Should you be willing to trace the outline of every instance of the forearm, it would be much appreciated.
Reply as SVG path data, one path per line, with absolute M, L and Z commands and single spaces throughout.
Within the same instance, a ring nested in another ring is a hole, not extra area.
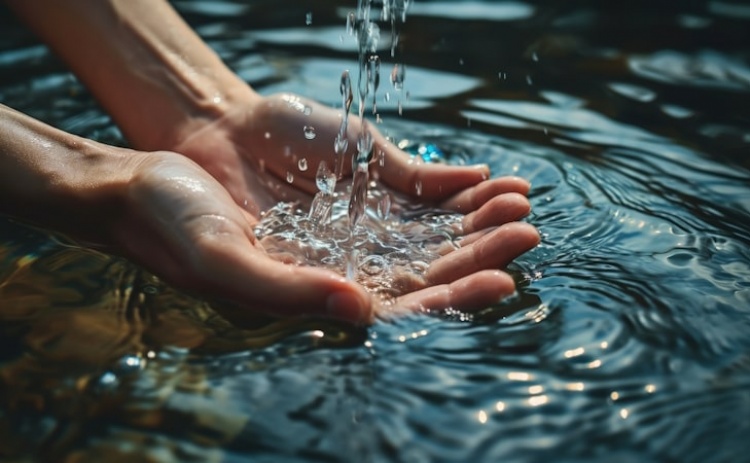
M 257 97 L 184 22 L 166 0 L 8 0 L 9 4 L 62 58 L 91 91 L 113 118 L 135 148 L 149 150 L 168 148 L 179 144 L 181 138 L 206 121 L 221 117 L 228 107 L 238 101 L 251 101 Z
M 126 150 L 107 146 L 65 133 L 0 104 L 0 214 L 9 215 L 42 226 L 73 234 L 79 238 L 100 241 L 106 230 L 105 225 L 124 197 L 134 163 L 138 161 L 135 157 L 126 154 Z

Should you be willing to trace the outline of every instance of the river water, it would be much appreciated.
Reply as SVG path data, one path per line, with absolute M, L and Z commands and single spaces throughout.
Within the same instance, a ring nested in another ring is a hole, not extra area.
M 126 261 L 75 246 L 59 237 L 3 219 L 0 230 L 0 461 L 143 461 L 600 462 L 748 462 L 750 423 L 750 28 L 750 6 L 735 0 L 593 2 L 416 0 L 402 29 L 398 59 L 406 68 L 403 91 L 381 87 L 379 129 L 396 140 L 436 144 L 452 163 L 488 162 L 494 175 L 513 174 L 531 179 L 533 212 L 528 220 L 542 232 L 542 245 L 518 259 L 509 270 L 519 283 L 518 296 L 473 318 L 457 313 L 406 316 L 359 329 L 323 322 L 271 322 L 244 330 L 230 325 L 212 311 L 210 304 L 175 291 Z M 356 71 L 356 45 L 345 31 L 346 16 L 357 8 L 352 0 L 177 1 L 175 5 L 238 74 L 264 94 L 289 90 L 340 108 L 339 78 L 345 69 Z M 70 132 L 121 145 L 121 134 L 86 91 L 44 47 L 0 9 L 0 101 Z M 387 51 L 381 55 L 383 70 L 392 68 Z

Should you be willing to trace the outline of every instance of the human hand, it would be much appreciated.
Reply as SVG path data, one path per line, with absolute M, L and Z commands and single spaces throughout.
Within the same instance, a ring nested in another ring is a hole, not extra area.
M 530 206 L 525 196 L 530 186 L 526 181 L 513 177 L 484 180 L 490 175 L 486 166 L 465 167 L 411 162 L 409 157 L 372 128 L 373 150 L 384 160 L 371 163 L 371 169 L 384 185 L 396 192 L 410 196 L 417 201 L 464 214 L 461 247 L 433 262 L 422 279 L 409 283 L 407 291 L 393 305 L 400 308 L 473 310 L 487 307 L 513 292 L 515 288 L 512 278 L 502 271 L 512 260 L 538 243 L 539 235 L 531 225 L 515 222 L 528 214 Z M 172 149 L 195 160 L 218 180 L 253 221 L 258 221 L 259 213 L 280 201 L 296 201 L 307 205 L 316 191 L 315 178 L 318 162 L 333 164 L 333 144 L 341 124 L 341 112 L 292 95 L 282 94 L 251 101 L 228 112 L 222 117 L 191 133 Z M 361 129 L 360 119 L 352 117 L 348 125 L 348 149 L 345 155 L 344 179 L 351 177 L 351 161 Z M 307 308 L 312 309 L 314 302 L 308 300 Z M 301 159 L 308 166 L 300 170 Z

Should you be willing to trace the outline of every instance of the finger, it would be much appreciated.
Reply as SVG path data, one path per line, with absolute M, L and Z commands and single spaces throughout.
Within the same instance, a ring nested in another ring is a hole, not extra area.
M 519 177 L 508 176 L 499 178 L 488 180 L 470 188 L 465 189 L 444 202 L 442 206 L 446 209 L 464 213 L 476 210 L 494 197 L 502 194 L 515 192 L 525 196 L 529 193 L 530 185 L 528 181 Z
M 494 197 L 485 203 L 477 210 L 466 215 L 462 221 L 462 229 L 465 234 L 470 234 L 487 228 L 501 225 L 513 221 L 518 220 L 528 215 L 531 209 L 530 203 L 526 197 L 518 193 L 505 193 Z
M 498 270 L 486 270 L 460 279 L 449 284 L 444 284 L 423 289 L 400 297 L 396 303 L 396 307 L 408 310 L 439 310 L 454 309 L 460 311 L 474 311 L 483 309 L 498 302 L 515 291 L 515 284 L 512 278 L 507 274 Z
M 384 183 L 395 190 L 426 201 L 440 201 L 489 178 L 489 169 L 487 165 L 464 166 L 457 166 L 442 164 L 429 164 L 413 162 L 410 156 L 399 149 L 379 134 L 375 134 L 375 148 L 382 151 L 385 158 L 382 163 L 375 163 L 375 168 Z
M 366 324 L 372 321 L 372 310 L 370 297 L 362 287 L 329 270 L 288 265 L 271 259 L 248 243 L 227 235 L 203 236 L 194 246 L 200 251 L 188 260 L 190 266 L 182 271 L 198 275 L 193 287 L 203 293 L 230 300 L 249 310 L 258 311 L 275 316 L 318 316 L 337 319 L 356 324 Z
M 426 273 L 425 277 L 428 283 L 432 285 L 448 283 L 462 277 L 487 269 L 503 269 L 515 258 L 537 245 L 540 239 L 537 230 L 529 224 L 520 222 L 511 222 L 501 226 L 472 243 L 453 252 L 439 258 L 431 264 Z

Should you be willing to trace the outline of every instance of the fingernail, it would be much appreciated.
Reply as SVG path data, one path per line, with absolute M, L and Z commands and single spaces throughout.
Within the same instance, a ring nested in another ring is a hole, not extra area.
M 338 292 L 329 296 L 326 302 L 326 308 L 329 315 L 334 318 L 357 324 L 367 324 L 370 320 L 370 307 L 369 302 L 353 292 Z
M 489 179 L 490 173 L 490 169 L 488 164 L 479 164 L 471 166 L 474 168 L 481 171 L 483 175 L 483 179 L 485 180 Z

